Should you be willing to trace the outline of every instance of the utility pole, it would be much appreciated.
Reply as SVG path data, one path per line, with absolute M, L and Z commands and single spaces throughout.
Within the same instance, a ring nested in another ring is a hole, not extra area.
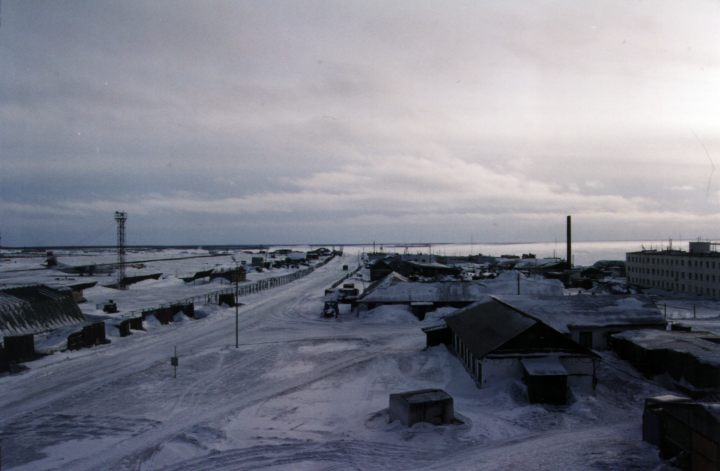
M 239 295 L 239 268 L 238 263 L 234 255 L 231 257 L 235 265 L 234 275 L 235 287 L 235 297 L 234 301 L 235 307 L 235 345 L 236 349 L 239 348 L 239 315 L 238 311 L 239 305 L 238 299 Z
M 176 374 L 178 365 L 179 363 L 177 353 L 177 348 L 175 345 L 174 350 L 174 355 L 171 359 L 171 365 L 173 368 L 173 378 L 176 378 Z

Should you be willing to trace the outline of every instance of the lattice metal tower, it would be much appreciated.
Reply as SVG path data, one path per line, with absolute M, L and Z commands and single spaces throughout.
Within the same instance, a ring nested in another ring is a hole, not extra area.
M 124 281 L 126 273 L 125 246 L 125 223 L 127 219 L 127 214 L 124 212 L 116 211 L 114 217 L 117 224 L 117 284 L 119 288 L 124 288 Z

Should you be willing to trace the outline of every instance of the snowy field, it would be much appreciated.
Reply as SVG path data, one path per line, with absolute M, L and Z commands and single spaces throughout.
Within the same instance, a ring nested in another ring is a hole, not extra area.
M 198 305 L 208 316 L 167 326 L 152 326 L 127 338 L 112 338 L 111 344 L 75 352 L 57 353 L 34 362 L 21 374 L 0 376 L 0 435 L 3 469 L 126 470 L 274 469 L 279 470 L 389 470 L 452 469 L 642 470 L 665 469 L 654 448 L 640 440 L 643 398 L 665 392 L 610 354 L 604 356 L 597 373 L 600 381 L 594 396 L 575 398 L 567 408 L 528 405 L 524 385 L 512 381 L 478 390 L 459 362 L 443 346 L 424 350 L 425 338 L 420 328 L 438 318 L 419 323 L 405 308 L 385 308 L 364 313 L 359 318 L 343 309 L 338 320 L 321 318 L 323 290 L 345 274 L 340 268 L 357 260 L 348 254 L 283 287 L 244 297 L 240 313 L 240 347 L 234 348 L 235 309 Z M 388 394 L 420 388 L 443 388 L 454 397 L 456 414 L 463 424 L 443 426 L 420 424 L 408 428 L 387 419 Z M 176 346 L 181 362 L 175 379 L 169 361 Z

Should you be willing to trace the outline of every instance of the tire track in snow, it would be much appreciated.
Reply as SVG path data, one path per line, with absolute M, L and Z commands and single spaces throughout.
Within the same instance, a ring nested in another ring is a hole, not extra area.
M 138 469 L 141 463 L 136 461 L 140 455 L 148 456 L 147 452 L 157 449 L 174 438 L 200 424 L 212 423 L 246 408 L 270 399 L 293 393 L 314 383 L 349 368 L 372 361 L 376 356 L 399 351 L 395 349 L 383 348 L 380 350 L 346 359 L 325 363 L 323 369 L 306 375 L 299 379 L 281 381 L 274 385 L 265 378 L 257 378 L 255 383 L 243 388 L 242 395 L 236 398 L 236 402 L 230 401 L 220 404 L 211 414 L 206 416 L 200 422 L 192 415 L 179 415 L 155 428 L 144 433 L 119 442 L 103 456 L 94 456 L 81 459 L 68 463 L 74 469 Z M 128 462 L 127 456 L 132 457 Z
M 39 410 L 68 396 L 89 392 L 106 382 L 108 377 L 117 378 L 168 361 L 173 346 L 184 343 L 186 350 L 199 349 L 228 344 L 234 330 L 234 315 L 221 319 L 218 315 L 181 324 L 158 329 L 147 335 L 139 335 L 137 339 L 131 337 L 121 345 L 111 344 L 94 349 L 91 354 L 35 368 L 18 376 L 2 378 L 6 393 L 0 396 L 0 408 L 5 412 L 0 419 L 0 427 L 21 415 Z M 318 271 L 285 286 L 297 288 L 279 293 L 269 290 L 244 298 L 250 303 L 244 306 L 245 316 L 240 316 L 241 329 L 259 322 L 264 318 L 259 311 L 270 309 L 275 305 L 281 307 L 293 298 L 293 292 L 299 289 L 319 289 L 335 278 L 336 274 L 330 275 L 328 271 Z M 117 362 L 124 352 L 131 355 L 133 361 Z M 339 266 L 341 258 L 336 257 L 327 267 L 334 264 Z M 27 387 L 26 382 L 33 382 L 32 388 Z M 192 330 L 192 335 L 188 337 L 188 330 Z
M 32 369 L 25 374 L 4 378 L 3 386 L 8 386 L 0 399 L 3 415 L 0 419 L 0 434 L 6 429 L 14 431 L 13 438 L 22 442 L 25 436 L 28 442 L 42 443 L 44 439 L 37 440 L 38 435 L 54 435 L 49 428 L 46 434 L 42 429 L 36 430 L 33 439 L 28 431 L 14 430 L 12 424 L 18 421 L 31 423 L 71 407 L 80 400 L 85 400 L 90 404 L 102 400 L 102 393 L 114 384 L 121 385 L 124 378 L 133 378 L 141 371 L 156 369 L 166 362 L 173 345 L 183 342 L 185 351 L 202 352 L 209 347 L 227 345 L 234 329 L 234 316 L 227 314 L 230 309 L 218 315 L 154 331 L 126 339 L 121 343 L 108 345 L 67 361 L 57 361 Z M 283 307 L 296 296 L 299 289 L 321 289 L 336 275 L 318 272 L 296 281 L 298 286 L 277 294 L 271 290 L 255 295 L 245 310 L 245 315 L 240 317 L 241 322 L 248 324 L 255 319 L 264 319 L 276 309 Z M 112 421 L 116 418 L 105 414 L 87 416 L 99 423 Z M 194 389 L 202 387 L 203 381 L 197 380 Z M 42 455 L 42 446 L 37 450 Z M 284 287 L 293 287 L 292 283 Z

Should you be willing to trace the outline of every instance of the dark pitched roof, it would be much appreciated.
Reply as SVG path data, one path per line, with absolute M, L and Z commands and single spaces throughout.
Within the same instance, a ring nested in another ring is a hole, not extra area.
M 458 311 L 453 315 L 445 318 L 446 325 L 456 334 L 460 336 L 464 344 L 478 359 L 494 352 L 503 353 L 540 353 L 561 352 L 572 353 L 597 357 L 595 353 L 579 344 L 543 322 L 494 298 L 478 302 Z
M 491 298 L 491 300 L 476 303 L 458 311 L 455 315 L 444 318 L 447 324 L 454 332 L 463 334 L 463 342 L 477 358 L 481 358 L 504 344 L 526 330 L 535 325 L 537 321 Z

